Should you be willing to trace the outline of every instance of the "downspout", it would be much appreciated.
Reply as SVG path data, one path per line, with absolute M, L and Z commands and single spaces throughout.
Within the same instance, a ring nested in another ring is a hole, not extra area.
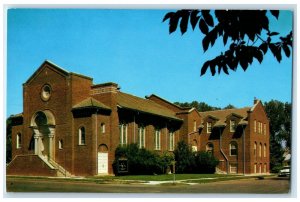
M 245 176 L 245 130 L 243 125 L 242 129 L 243 127 L 243 173 Z
M 220 146 L 219 144 L 220 150 L 220 151 L 226 160 L 226 171 L 228 175 L 229 173 L 228 168 L 229 168 L 228 164 L 229 162 L 227 157 L 223 151 L 222 148 L 222 140 L 221 129 L 219 128 L 220 141 L 219 142 Z

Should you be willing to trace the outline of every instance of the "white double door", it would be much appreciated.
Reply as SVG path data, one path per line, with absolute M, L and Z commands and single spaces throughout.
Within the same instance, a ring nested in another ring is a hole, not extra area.
M 98 174 L 108 174 L 108 153 L 98 152 Z

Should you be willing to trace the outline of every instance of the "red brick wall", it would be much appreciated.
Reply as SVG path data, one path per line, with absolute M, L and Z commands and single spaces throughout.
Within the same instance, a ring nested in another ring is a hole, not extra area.
M 15 175 L 34 176 L 57 176 L 57 171 L 53 169 L 49 168 L 49 166 L 42 161 L 37 155 L 17 155 L 19 156 L 15 156 L 15 157 L 12 161 L 7 167 L 7 175 Z

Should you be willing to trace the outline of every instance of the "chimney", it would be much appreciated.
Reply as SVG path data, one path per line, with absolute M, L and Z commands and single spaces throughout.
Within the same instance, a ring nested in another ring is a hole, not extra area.
M 120 87 L 119 86 L 118 84 L 111 82 L 107 82 L 109 83 L 106 83 L 94 85 L 90 88 L 92 88 L 91 91 L 91 95 L 94 95 L 106 93 L 115 93 L 119 92 Z
M 255 97 L 254 98 L 254 105 L 258 103 L 259 100 Z

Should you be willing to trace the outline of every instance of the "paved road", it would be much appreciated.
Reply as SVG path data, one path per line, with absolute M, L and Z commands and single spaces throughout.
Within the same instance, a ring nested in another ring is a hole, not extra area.
M 249 193 L 264 194 L 287 193 L 289 192 L 290 183 L 289 179 L 283 178 L 267 178 L 263 180 L 253 179 L 234 180 L 228 181 L 215 182 L 192 185 L 181 184 L 171 185 L 173 184 L 165 185 L 126 184 L 97 184 L 93 182 L 83 182 L 59 180 L 59 181 L 54 180 L 36 179 L 38 180 L 28 179 L 9 178 L 6 183 L 7 191 L 10 192 L 60 192 L 85 193 L 83 192 L 92 193 Z M 55 198 L 55 195 L 51 196 Z

